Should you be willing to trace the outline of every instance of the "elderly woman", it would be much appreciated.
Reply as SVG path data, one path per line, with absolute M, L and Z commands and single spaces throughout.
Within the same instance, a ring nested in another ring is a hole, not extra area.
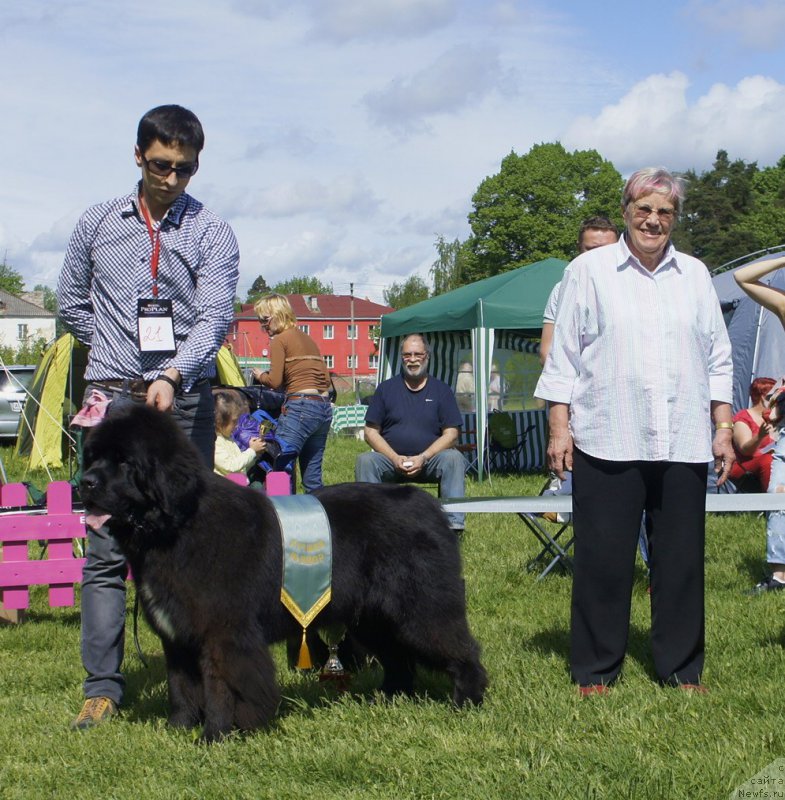
M 332 418 L 332 407 L 329 396 L 330 378 L 322 357 L 315 342 L 297 327 L 297 320 L 288 299 L 281 294 L 270 294 L 259 298 L 254 307 L 262 326 L 271 338 L 270 371 L 253 370 L 254 377 L 264 386 L 285 391 L 286 395 L 276 429 L 276 435 L 297 450 L 303 488 L 309 493 L 322 486 L 322 462 Z
M 552 346 L 535 394 L 550 403 L 548 465 L 561 476 L 572 468 L 575 557 L 571 622 L 571 673 L 582 694 L 604 693 L 620 673 L 627 643 L 636 544 L 643 511 L 649 519 L 653 656 L 657 677 L 665 684 L 699 690 L 704 658 L 704 543 L 707 464 L 713 456 L 719 484 L 724 482 L 734 461 L 731 414 L 731 348 L 709 272 L 699 260 L 675 250 L 669 238 L 683 199 L 683 183 L 662 168 L 645 168 L 630 176 L 621 199 L 626 231 L 618 242 L 580 255 L 565 269 Z M 711 417 L 716 430 L 712 441 Z

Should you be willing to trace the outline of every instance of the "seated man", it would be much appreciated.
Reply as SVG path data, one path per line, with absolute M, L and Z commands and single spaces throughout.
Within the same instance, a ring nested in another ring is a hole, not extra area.
M 401 374 L 379 384 L 369 404 L 365 422 L 365 440 L 374 451 L 358 455 L 355 468 L 355 479 L 360 482 L 438 481 L 440 497 L 463 497 L 466 460 L 454 447 L 457 442 L 462 417 L 450 387 L 427 373 L 430 349 L 422 334 L 412 334 L 405 337 L 400 348 L 403 365 Z M 448 515 L 452 529 L 460 533 L 464 528 L 464 514 L 452 513 Z

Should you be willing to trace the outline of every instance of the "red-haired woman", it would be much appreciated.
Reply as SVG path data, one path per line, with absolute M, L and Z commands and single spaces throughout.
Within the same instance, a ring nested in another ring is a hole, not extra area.
M 775 383 L 774 378 L 762 377 L 754 380 L 750 387 L 750 399 L 753 405 L 734 414 L 733 442 L 737 455 L 737 460 L 730 472 L 730 479 L 737 482 L 746 474 L 754 474 L 758 479 L 764 492 L 768 489 L 771 471 L 773 440 L 770 435 L 771 428 L 763 416 L 764 407 L 763 400 Z
M 734 274 L 737 284 L 754 300 L 777 316 L 785 329 L 785 292 L 768 284 L 770 280 L 763 280 L 773 272 L 785 266 L 785 256 L 780 256 L 756 261 L 737 269 Z M 767 513 L 767 560 L 771 575 L 752 589 L 752 594 L 785 589 L 785 512 L 773 511 Z M 779 435 L 773 452 L 768 492 L 773 493 L 785 491 L 785 438 L 782 434 L 782 422 L 778 421 Z

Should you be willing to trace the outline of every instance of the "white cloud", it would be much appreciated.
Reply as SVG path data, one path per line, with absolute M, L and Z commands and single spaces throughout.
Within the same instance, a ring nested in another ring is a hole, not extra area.
M 456 13 L 457 0 L 360 0 L 313 0 L 311 9 L 315 19 L 314 36 L 340 42 L 361 38 L 374 40 L 399 38 L 424 35 L 440 28 L 452 21 Z
M 437 236 L 441 235 L 450 240 L 460 233 L 460 238 L 464 238 L 468 231 L 467 214 L 471 208 L 468 198 L 465 202 L 424 214 L 405 214 L 395 223 L 399 230 L 425 237 L 430 237 L 435 243 Z
M 278 128 L 265 134 L 250 133 L 251 140 L 246 149 L 245 154 L 246 158 L 254 159 L 266 157 L 270 153 L 280 152 L 295 157 L 301 157 L 310 155 L 318 149 L 318 142 L 314 132 L 298 126 L 290 126 L 283 128 Z
M 569 147 L 595 148 L 623 171 L 658 162 L 674 168 L 707 168 L 720 147 L 732 157 L 772 164 L 782 155 L 784 65 L 780 51 L 762 51 L 782 33 L 781 1 L 679 0 L 658 16 L 657 25 L 641 31 L 639 12 L 614 3 L 607 14 L 590 14 L 572 0 L 170 0 L 166 5 L 146 0 L 125 6 L 93 0 L 65 3 L 30 0 L 0 3 L 0 38 L 8 67 L 0 92 L 5 115 L 5 158 L 0 165 L 0 248 L 31 285 L 58 272 L 69 231 L 84 208 L 128 191 L 138 175 L 131 153 L 138 115 L 158 102 L 179 102 L 194 109 L 205 125 L 207 144 L 201 169 L 188 190 L 233 226 L 242 250 L 241 294 L 260 273 L 269 281 L 313 273 L 345 292 L 351 280 L 359 296 L 427 272 L 435 256 L 434 237 L 466 238 L 472 193 L 511 150 L 524 154 L 534 143 L 561 140 Z M 634 57 L 618 43 L 633 40 L 648 57 Z M 165 47 L 150 31 L 150 20 L 169 33 Z M 668 64 L 668 75 L 649 75 L 650 64 Z
M 490 46 L 457 45 L 444 53 L 430 65 L 406 79 L 400 77 L 393 80 L 388 88 L 368 93 L 363 100 L 374 122 L 397 132 L 404 133 L 422 129 L 425 119 L 432 115 L 454 112 L 468 105 L 476 103 L 495 89 L 504 88 L 506 82 L 504 73 L 500 66 L 498 53 Z
M 258 274 L 262 274 L 269 285 L 296 275 L 320 275 L 332 260 L 339 246 L 340 237 L 324 229 L 306 229 L 269 245 L 257 253 L 243 254 L 243 259 L 248 268 L 243 272 L 250 285 Z M 264 265 L 255 271 L 250 263 Z
M 691 11 L 703 24 L 710 33 L 718 34 L 726 34 L 738 39 L 747 47 L 772 51 L 781 50 L 785 29 L 785 4 L 780 0 L 748 0 L 742 4 L 735 0 L 714 0 L 707 2 L 696 1 L 691 4 Z
M 570 149 L 595 149 L 624 173 L 646 165 L 662 164 L 673 170 L 693 168 L 701 170 L 709 167 L 719 149 L 727 150 L 730 157 L 759 162 L 762 166 L 773 163 L 783 154 L 781 133 L 785 125 L 785 86 L 770 78 L 755 76 L 742 79 L 733 87 L 717 83 L 691 105 L 687 100 L 688 78 L 679 71 L 666 75 L 652 75 L 637 84 L 615 104 L 607 106 L 595 117 L 579 117 L 567 130 L 561 141 Z
M 329 183 L 307 178 L 283 182 L 230 199 L 226 195 L 212 203 L 214 209 L 227 216 L 244 216 L 263 219 L 289 218 L 310 214 L 331 223 L 372 217 L 378 209 L 379 201 L 365 180 L 358 176 L 339 176 Z
M 432 258 L 426 262 L 422 260 L 422 248 L 410 245 L 395 245 L 383 239 L 369 237 L 365 245 L 358 245 L 356 236 L 350 241 L 346 231 L 323 228 L 309 228 L 295 231 L 288 227 L 278 233 L 277 239 L 260 250 L 243 250 L 238 294 L 244 298 L 256 277 L 262 274 L 269 285 L 296 276 L 314 276 L 323 282 L 332 284 L 336 294 L 349 294 L 350 284 L 354 284 L 355 295 L 382 302 L 384 289 L 395 281 L 401 282 L 414 272 L 420 272 L 425 277 Z M 265 227 L 272 237 L 273 228 Z M 241 236 L 242 228 L 237 231 Z
M 237 10 L 250 16 L 259 17 L 265 19 L 273 19 L 285 10 L 289 4 L 289 0 L 232 0 L 231 5 Z

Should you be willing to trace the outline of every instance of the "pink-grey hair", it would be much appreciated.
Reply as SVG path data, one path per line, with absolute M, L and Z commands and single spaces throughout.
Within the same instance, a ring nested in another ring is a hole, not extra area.
M 625 209 L 632 202 L 643 196 L 654 193 L 663 194 L 672 202 L 676 211 L 680 210 L 685 194 L 685 183 L 682 178 L 675 176 L 663 167 L 648 167 L 639 170 L 632 174 L 626 183 L 623 193 L 622 204 Z

